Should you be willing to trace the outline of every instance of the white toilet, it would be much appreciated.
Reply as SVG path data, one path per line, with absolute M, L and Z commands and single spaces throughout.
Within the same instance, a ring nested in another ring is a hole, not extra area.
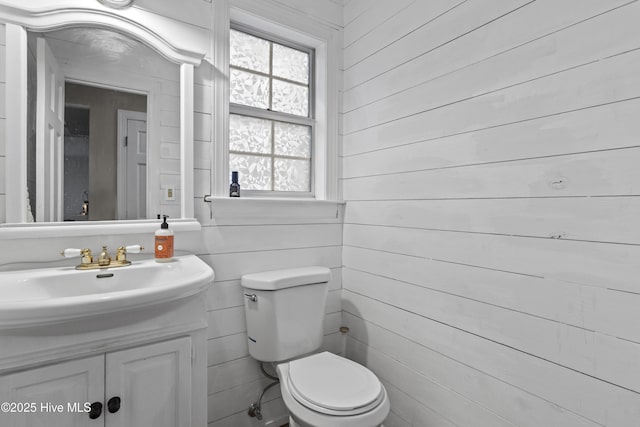
M 290 426 L 315 427 L 372 427 L 381 425 L 388 414 L 390 406 L 386 390 L 377 377 L 365 367 L 345 358 L 327 352 L 312 354 L 322 345 L 324 313 L 330 270 L 324 267 L 307 267 L 243 275 L 241 282 L 245 296 L 245 307 L 250 355 L 257 361 L 276 363 L 283 401 L 290 412 Z

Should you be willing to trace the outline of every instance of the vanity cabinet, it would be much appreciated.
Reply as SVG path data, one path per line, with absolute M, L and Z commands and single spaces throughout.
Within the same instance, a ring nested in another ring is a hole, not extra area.
M 103 404 L 100 416 L 92 420 L 82 407 L 79 413 L 70 412 L 66 406 L 60 411 L 37 406 L 33 413 L 17 416 L 0 411 L 0 427 L 59 427 L 91 426 L 95 427 L 207 427 L 207 317 L 205 288 L 199 288 L 195 293 L 172 300 L 149 305 L 55 322 L 33 323 L 23 327 L 0 328 L 0 402 L 21 403 L 83 404 L 97 402 Z M 109 401 L 115 397 L 120 398 L 120 409 L 109 412 Z
M 0 401 L 9 403 L 16 406 L 8 409 L 16 412 L 0 413 L 0 425 L 16 427 L 31 426 L 67 426 L 72 427 L 97 426 L 104 422 L 104 417 L 94 420 L 89 419 L 88 414 L 69 411 L 68 403 L 83 405 L 86 402 L 102 401 L 104 393 L 104 356 L 96 356 L 88 358 L 36 368 L 7 375 L 2 380 L 2 387 L 0 393 Z M 46 410 L 41 405 L 49 403 L 57 406 L 46 406 Z M 60 411 L 59 403 L 64 406 Z
M 0 401 L 15 404 L 17 413 L 0 413 L 1 424 L 17 427 L 37 426 L 62 427 L 99 426 L 114 427 L 135 426 L 178 427 L 191 425 L 191 407 L 192 345 L 190 336 L 174 339 L 85 358 L 31 369 L 6 375 L 2 379 L 3 386 L 0 392 Z

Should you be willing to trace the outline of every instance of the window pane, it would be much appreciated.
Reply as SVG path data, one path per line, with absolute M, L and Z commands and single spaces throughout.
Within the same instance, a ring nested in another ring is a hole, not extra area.
M 271 121 L 239 115 L 231 114 L 229 126 L 229 149 L 232 151 L 238 151 L 269 154 L 271 151 Z
M 251 156 L 230 153 L 230 171 L 239 171 L 239 182 L 242 190 L 271 190 L 271 161 L 269 157 Z
M 269 42 L 265 40 L 237 31 L 231 29 L 230 36 L 230 64 L 236 66 L 253 70 L 265 73 L 269 73 Z
M 274 43 L 273 48 L 273 75 L 306 84 L 309 82 L 309 54 L 304 52 Z
M 269 78 L 234 69 L 230 69 L 230 102 L 265 109 L 269 107 Z
M 273 91 L 272 108 L 273 110 L 302 116 L 308 116 L 308 88 L 303 86 L 297 85 L 274 79 L 273 82 Z
M 274 122 L 275 144 L 275 155 L 283 155 L 310 158 L 311 138 L 311 128 L 307 126 L 278 122 Z
M 274 162 L 275 172 L 275 177 L 274 190 L 279 191 L 310 191 L 310 160 L 300 160 L 275 158 Z

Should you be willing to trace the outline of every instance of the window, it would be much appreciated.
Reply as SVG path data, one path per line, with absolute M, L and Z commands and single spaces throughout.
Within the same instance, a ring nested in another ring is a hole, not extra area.
M 313 50 L 242 28 L 232 28 L 230 34 L 230 106 L 229 129 L 229 170 L 239 172 L 242 191 L 294 194 L 308 195 L 313 193 L 312 171 L 312 151 L 315 121 L 313 115 Z

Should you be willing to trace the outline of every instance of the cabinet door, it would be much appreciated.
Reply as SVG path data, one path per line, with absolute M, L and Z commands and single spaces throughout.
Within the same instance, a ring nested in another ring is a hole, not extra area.
M 133 426 L 174 427 L 191 426 L 191 338 L 185 337 L 177 339 L 107 354 L 105 373 L 105 402 L 107 406 L 104 424 L 108 427 Z M 119 398 L 119 409 L 113 413 L 108 409 L 110 400 L 115 409 L 115 398 Z
M 95 427 L 102 426 L 104 422 L 104 413 L 95 419 L 90 419 L 85 407 L 85 403 L 97 402 L 102 403 L 104 394 L 104 355 L 37 368 L 0 377 L 0 402 L 9 402 L 17 412 L 11 413 L 0 412 L 0 426 L 23 427 Z

